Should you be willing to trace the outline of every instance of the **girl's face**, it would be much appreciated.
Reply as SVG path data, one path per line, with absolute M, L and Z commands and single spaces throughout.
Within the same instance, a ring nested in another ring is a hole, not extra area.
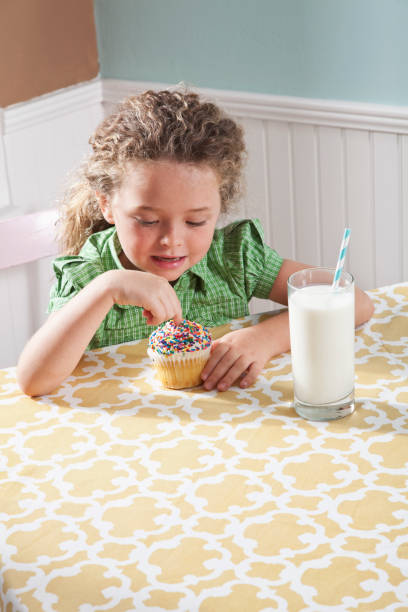
M 120 256 L 124 268 L 146 271 L 163 277 L 170 281 L 175 281 L 188 269 L 201 260 L 209 249 L 220 210 L 219 180 L 215 172 L 207 165 L 190 164 L 162 160 L 151 162 L 133 162 L 128 164 L 128 171 L 120 187 L 109 201 L 100 196 L 100 206 L 107 222 L 115 224 L 123 251 Z

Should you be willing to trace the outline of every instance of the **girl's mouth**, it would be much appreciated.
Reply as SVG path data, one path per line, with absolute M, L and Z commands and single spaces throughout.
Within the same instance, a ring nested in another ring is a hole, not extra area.
M 162 268 L 166 268 L 169 269 L 178 267 L 181 263 L 185 261 L 186 257 L 185 256 L 175 257 L 152 256 L 152 258 L 156 264 L 157 265 Z

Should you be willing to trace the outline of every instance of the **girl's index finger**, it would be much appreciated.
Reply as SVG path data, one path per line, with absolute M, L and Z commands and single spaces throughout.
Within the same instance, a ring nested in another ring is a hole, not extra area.
M 172 306 L 174 306 L 175 310 L 173 316 L 171 317 L 174 321 L 175 324 L 178 325 L 182 322 L 183 318 L 182 307 L 178 297 L 176 293 L 174 291 L 174 295 L 175 299 L 172 302 Z
M 178 325 L 182 322 L 183 318 L 181 307 L 181 305 L 179 311 L 175 313 L 173 317 L 172 317 L 176 325 Z

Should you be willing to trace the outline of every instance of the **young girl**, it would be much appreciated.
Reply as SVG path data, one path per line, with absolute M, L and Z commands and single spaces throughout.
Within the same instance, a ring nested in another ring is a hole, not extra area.
M 233 318 L 248 314 L 248 303 L 253 295 L 287 305 L 287 279 L 291 273 L 308 266 L 281 257 L 265 243 L 259 221 L 246 220 L 235 222 L 220 230 L 215 227 L 220 214 L 227 211 L 240 192 L 241 174 L 245 151 L 242 129 L 214 104 L 202 101 L 196 94 L 179 91 L 148 91 L 140 95 L 126 99 L 115 113 L 101 123 L 90 141 L 93 150 L 80 172 L 78 180 L 67 193 L 62 210 L 62 244 L 65 255 L 56 259 L 54 265 L 57 281 L 51 292 L 48 319 L 26 345 L 18 363 L 18 381 L 28 395 L 40 395 L 54 390 L 74 369 L 85 350 L 147 337 L 157 325 L 171 318 L 178 322 L 184 317 L 210 327 L 220 325 Z M 231 332 L 214 342 L 211 356 L 202 374 L 205 389 L 226 390 L 237 380 L 242 388 L 251 385 L 271 357 L 289 349 L 288 314 L 284 312 L 254 326 Z M 372 315 L 372 304 L 367 295 L 356 289 L 356 325 L 365 321 Z

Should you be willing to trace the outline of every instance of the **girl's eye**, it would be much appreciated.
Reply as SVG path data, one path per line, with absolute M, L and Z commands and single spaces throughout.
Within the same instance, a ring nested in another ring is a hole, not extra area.
M 136 218 L 136 221 L 141 225 L 146 226 L 150 226 L 157 223 L 159 221 L 149 221 L 138 218 Z
M 206 222 L 205 220 L 203 221 L 197 222 L 187 221 L 187 225 L 195 227 L 203 226 Z

